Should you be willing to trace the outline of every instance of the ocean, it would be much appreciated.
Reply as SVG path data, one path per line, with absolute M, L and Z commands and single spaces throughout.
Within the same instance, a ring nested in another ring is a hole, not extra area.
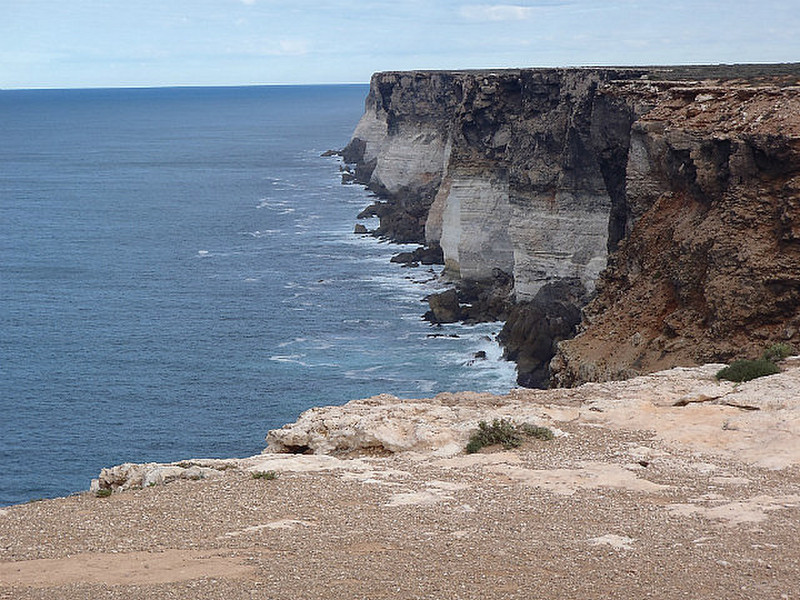
M 409 399 L 458 389 L 504 393 L 514 386 L 514 369 L 493 340 L 501 324 L 431 326 L 420 318 L 427 308 L 421 299 L 440 285 L 432 268 L 406 268 L 388 261 L 405 247 L 354 234 L 355 215 L 372 200 L 361 186 L 341 185 L 340 159 L 320 154 L 345 146 L 362 112 L 367 85 L 263 87 L 0 91 L 0 506 L 83 491 L 102 468 L 125 462 L 172 461 L 188 458 L 248 456 L 262 451 L 267 431 L 292 421 L 305 409 L 388 392 Z M 486 361 L 473 358 L 479 349 L 488 352 Z

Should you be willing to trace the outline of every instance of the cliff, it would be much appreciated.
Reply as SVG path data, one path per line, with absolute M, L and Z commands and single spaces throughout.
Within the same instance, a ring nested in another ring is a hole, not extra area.
M 597 282 L 598 294 L 584 312 L 584 332 L 561 346 L 556 360 L 556 381 L 564 386 L 589 380 L 617 379 L 670 366 L 753 357 L 776 340 L 798 346 L 800 326 L 800 88 L 732 82 L 725 85 L 706 83 L 655 91 L 655 107 L 635 122 L 628 156 L 626 186 L 629 233 Z
M 356 165 L 355 173 L 380 199 L 369 213 L 382 217 L 376 235 L 442 247 L 446 276 L 460 282 L 492 282 L 500 272 L 513 276 L 512 303 L 502 338 L 509 356 L 519 362 L 521 384 L 542 386 L 551 377 L 562 386 L 747 355 L 776 340 L 800 341 L 797 294 L 800 272 L 795 235 L 800 229 L 797 208 L 799 65 L 662 68 L 536 69 L 493 71 L 379 73 L 373 76 L 364 114 L 343 157 Z M 581 320 L 579 311 L 591 300 Z

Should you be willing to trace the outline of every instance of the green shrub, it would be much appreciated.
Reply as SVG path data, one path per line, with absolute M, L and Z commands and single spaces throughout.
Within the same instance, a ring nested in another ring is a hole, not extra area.
M 466 453 L 474 453 L 485 447 L 495 445 L 502 445 L 505 450 L 521 446 L 527 436 L 543 440 L 551 440 L 554 436 L 551 430 L 544 427 L 540 427 L 527 423 L 517 426 L 512 421 L 505 419 L 494 419 L 491 425 L 484 421 L 478 422 L 478 429 L 472 433 L 466 446 Z
M 723 379 L 736 382 L 745 382 L 760 377 L 775 374 L 780 372 L 779 367 L 769 360 L 760 359 L 758 360 L 739 360 L 720 370 L 716 375 L 717 379 Z
M 255 479 L 273 480 L 277 479 L 277 473 L 271 469 L 270 471 L 256 472 L 252 472 L 252 478 Z
M 784 343 L 776 343 L 767 348 L 762 356 L 763 359 L 772 362 L 777 362 L 795 354 L 795 349 L 790 344 Z
M 101 488 L 103 489 L 98 489 L 95 494 L 96 497 L 101 498 L 106 498 L 111 496 L 113 492 L 112 493 L 112 489 L 108 488 Z
M 551 430 L 546 427 L 536 426 L 529 423 L 525 423 L 520 426 L 520 430 L 528 437 L 545 441 L 553 440 L 555 436 Z

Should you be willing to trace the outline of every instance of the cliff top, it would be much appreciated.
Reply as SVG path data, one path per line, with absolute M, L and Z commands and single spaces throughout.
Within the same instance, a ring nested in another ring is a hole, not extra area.
M 127 474 L 149 472 L 154 485 L 179 469 L 193 474 L 184 479 L 100 498 L 88 494 L 0 509 L 0 598 L 113 598 L 528 598 L 532 597 L 587 598 L 792 598 L 800 586 L 800 548 L 800 360 L 794 360 L 780 374 L 737 385 L 714 380 L 717 365 L 668 371 L 617 383 L 589 384 L 573 390 L 516 390 L 506 396 L 463 393 L 416 401 L 399 401 L 387 395 L 307 412 L 298 422 L 272 434 L 272 444 L 336 445 L 337 455 L 264 454 L 245 459 L 127 467 Z M 557 437 L 549 441 L 532 440 L 513 450 L 492 447 L 467 456 L 462 445 L 477 420 L 510 417 L 550 427 Z M 252 473 L 274 473 L 274 477 L 253 478 Z M 202 480 L 202 468 L 217 473 Z
M 493 75 L 518 75 L 523 72 L 547 72 L 558 73 L 566 71 L 585 71 L 630 73 L 632 77 L 641 77 L 652 80 L 675 81 L 700 80 L 743 80 L 753 82 L 769 82 L 773 84 L 797 85 L 800 80 L 800 63 L 766 63 L 762 64 L 675 65 L 607 66 L 542 67 L 507 69 L 424 70 L 400 71 L 386 71 L 378 72 L 373 76 L 395 75 L 423 75 L 447 73 L 457 75 L 480 76 Z

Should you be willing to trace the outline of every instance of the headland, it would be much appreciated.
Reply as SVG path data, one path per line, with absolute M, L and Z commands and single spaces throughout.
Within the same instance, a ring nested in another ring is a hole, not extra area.
M 773 342 L 800 343 L 800 64 L 435 72 L 390 72 L 374 74 L 364 115 L 342 157 L 353 165 L 348 176 L 374 190 L 378 200 L 363 214 L 381 217 L 373 235 L 425 244 L 429 255 L 438 252 L 455 290 L 430 300 L 433 322 L 506 320 L 501 339 L 508 357 L 518 363 L 520 385 L 538 387 L 620 379 L 668 368 L 754 357 Z

